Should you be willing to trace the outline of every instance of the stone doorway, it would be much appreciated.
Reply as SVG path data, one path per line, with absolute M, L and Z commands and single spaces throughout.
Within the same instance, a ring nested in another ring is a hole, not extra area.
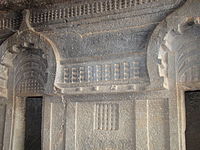
M 200 139 L 200 91 L 192 91 L 188 92 L 185 92 L 185 96 L 186 112 L 186 134 L 185 132 L 186 138 L 186 150 L 199 150 L 200 148 L 200 143 L 199 145 Z
M 41 141 L 42 117 L 42 97 L 27 97 L 26 100 L 25 118 L 25 150 L 41 150 Z

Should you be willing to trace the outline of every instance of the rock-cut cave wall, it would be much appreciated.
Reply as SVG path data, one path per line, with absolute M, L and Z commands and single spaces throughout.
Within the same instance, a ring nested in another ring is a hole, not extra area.
M 0 21 L 0 35 L 1 39 L 0 54 L 0 113 L 0 150 L 20 150 L 24 148 L 25 124 L 25 98 L 30 97 L 42 97 L 42 148 L 46 150 L 161 150 L 185 150 L 185 132 L 186 128 L 185 119 L 184 92 L 200 89 L 199 52 L 199 32 L 200 1 L 194 0 L 100 0 L 53 2 L 49 5 L 38 0 L 39 4 L 35 3 L 34 7 L 21 1 L 11 5 L 1 2 L 0 7 L 4 7 Z

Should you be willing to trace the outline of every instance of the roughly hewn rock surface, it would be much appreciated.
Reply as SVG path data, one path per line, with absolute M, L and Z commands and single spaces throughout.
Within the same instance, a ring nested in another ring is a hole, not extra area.
M 198 90 L 200 86 L 199 52 L 200 12 L 200 0 L 96 0 L 80 1 L 76 0 L 57 3 L 48 1 L 31 4 L 26 2 L 17 1 L 14 7 L 2 2 L 1 6 L 7 9 L 6 13 L 1 11 L 0 26 L 0 73 L 0 114 L 0 149 L 4 146 L 4 150 L 22 150 L 24 146 L 24 105 L 26 97 L 43 96 L 42 149 L 47 150 L 168 150 L 185 150 L 185 120 L 184 91 Z M 53 3 L 46 6 L 46 2 Z

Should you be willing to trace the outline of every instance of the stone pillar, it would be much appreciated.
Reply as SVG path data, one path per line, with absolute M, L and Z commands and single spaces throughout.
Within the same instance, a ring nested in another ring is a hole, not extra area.
M 25 132 L 25 98 L 23 98 L 17 97 L 16 100 L 15 104 L 15 108 L 14 125 L 14 129 L 13 127 L 14 131 L 13 142 L 12 150 L 23 150 L 24 148 Z

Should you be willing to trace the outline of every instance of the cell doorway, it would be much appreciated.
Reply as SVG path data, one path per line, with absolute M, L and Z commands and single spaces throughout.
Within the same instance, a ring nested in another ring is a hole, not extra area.
M 27 97 L 25 101 L 26 105 L 25 114 L 25 137 L 24 150 L 41 150 L 41 138 L 42 120 L 42 97 Z
M 185 134 L 186 140 L 186 150 L 200 150 L 200 91 L 192 91 L 188 92 L 185 92 L 185 96 L 186 114 L 186 130 Z

